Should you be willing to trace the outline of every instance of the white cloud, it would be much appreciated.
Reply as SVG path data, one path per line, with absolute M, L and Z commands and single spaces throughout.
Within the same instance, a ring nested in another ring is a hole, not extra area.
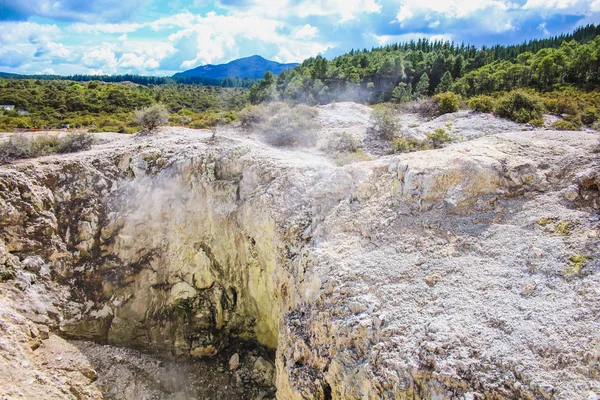
M 139 55 L 134 53 L 124 53 L 118 61 L 118 66 L 124 69 L 137 71 L 152 70 L 159 68 L 159 63 L 154 59 L 143 55 Z
M 528 0 L 526 4 L 523 7 L 524 10 L 533 9 L 543 9 L 549 12 L 563 10 L 569 10 L 569 12 L 574 12 L 574 11 L 578 13 L 582 10 L 589 10 L 591 4 L 590 0 Z
M 377 0 L 304 0 L 300 1 L 294 0 L 251 0 L 237 4 L 226 4 L 220 3 L 220 6 L 228 9 L 236 14 L 255 15 L 283 18 L 293 17 L 305 18 L 311 16 L 337 16 L 337 23 L 342 23 L 356 19 L 362 14 L 380 13 L 382 7 Z
M 25 44 L 31 43 L 32 44 L 42 43 L 62 36 L 62 31 L 58 26 L 54 25 L 42 24 L 27 22 L 0 22 L 0 44 L 4 45 Z
M 319 33 L 317 28 L 307 24 L 294 30 L 289 35 L 284 33 L 286 25 L 283 21 L 265 16 L 244 14 L 218 15 L 214 13 L 208 13 L 205 17 L 187 13 L 172 16 L 155 22 L 153 27 L 172 26 L 178 25 L 183 28 L 169 36 L 169 40 L 175 50 L 161 62 L 161 68 L 169 70 L 189 69 L 204 64 L 211 64 L 229 61 L 242 56 L 247 56 L 258 53 L 281 62 L 296 62 L 315 55 L 328 49 L 331 45 L 313 39 Z M 252 49 L 250 53 L 245 49 Z
M 480 27 L 487 31 L 502 32 L 515 29 L 508 11 L 517 9 L 519 5 L 508 0 L 419 0 L 417 1 L 403 1 L 396 16 L 394 23 L 399 23 L 401 27 L 414 26 L 436 28 L 441 24 L 441 20 L 452 21 L 471 18 L 476 20 Z M 421 21 L 428 21 L 435 18 L 435 21 L 424 26 Z
M 402 5 L 404 6 L 401 6 L 396 16 L 396 21 L 402 24 L 403 21 L 411 19 L 414 15 L 413 11 L 412 11 L 410 6 Z
M 104 71 L 114 72 L 116 68 L 117 62 L 115 54 L 112 50 L 110 44 L 106 43 L 98 46 L 95 46 L 85 51 L 81 60 L 84 66 L 91 68 L 95 68 Z
M 110 24 L 96 24 L 80 23 L 76 23 L 68 26 L 66 29 L 69 32 L 80 34 L 90 34 L 113 33 L 128 33 L 133 32 L 143 27 L 143 24 L 132 23 Z
M 296 39 L 311 39 L 317 36 L 318 34 L 318 28 L 314 27 L 309 24 L 305 24 L 302 28 L 298 29 L 293 33 L 293 37 Z
M 39 74 L 44 75 L 56 75 L 56 73 L 54 69 L 52 68 L 46 68 L 39 72 Z

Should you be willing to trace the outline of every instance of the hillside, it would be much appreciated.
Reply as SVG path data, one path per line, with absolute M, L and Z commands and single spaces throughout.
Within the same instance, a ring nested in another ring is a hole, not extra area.
M 495 46 L 478 48 L 469 45 L 423 39 L 371 49 L 355 50 L 330 60 L 319 56 L 307 59 L 297 68 L 282 73 L 277 80 L 264 80 L 252 89 L 250 99 L 254 103 L 276 99 L 321 104 L 333 101 L 355 101 L 375 103 L 392 101 L 397 102 L 426 97 L 433 94 L 450 90 L 461 95 L 488 94 L 525 87 L 540 91 L 550 91 L 566 84 L 588 89 L 597 88 L 600 83 L 599 63 L 600 29 L 594 24 L 577 29 L 571 34 L 540 40 L 531 40 L 515 46 Z
M 199 77 L 212 79 L 245 78 L 255 79 L 262 78 L 267 71 L 269 71 L 277 75 L 287 69 L 291 69 L 298 65 L 297 63 L 283 64 L 276 62 L 267 60 L 260 56 L 254 54 L 254 56 L 238 59 L 225 64 L 213 65 L 209 64 L 179 73 L 175 74 L 173 78 L 188 77 Z

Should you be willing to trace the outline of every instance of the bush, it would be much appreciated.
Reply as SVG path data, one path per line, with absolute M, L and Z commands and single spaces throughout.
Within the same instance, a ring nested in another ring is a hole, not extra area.
M 268 108 L 276 113 L 265 122 L 259 126 L 262 130 L 268 143 L 274 146 L 313 146 L 316 141 L 316 133 L 318 125 L 315 119 L 318 113 L 315 109 L 305 105 L 299 105 L 293 108 L 281 103 L 278 106 Z
M 134 119 L 135 123 L 142 126 L 148 130 L 148 131 L 152 131 L 161 125 L 169 124 L 169 114 L 165 106 L 161 104 L 156 104 L 149 107 L 144 108 L 135 112 Z
M 400 126 L 397 119 L 393 114 L 392 110 L 388 107 L 383 105 L 378 105 L 373 107 L 370 119 L 368 130 L 383 139 L 391 141 L 399 130 Z
M 585 108 L 581 115 L 581 120 L 583 124 L 590 126 L 594 124 L 595 122 L 599 120 L 599 117 L 597 112 L 594 108 L 590 107 L 586 107 L 588 108 Z
M 460 100 L 457 95 L 451 92 L 447 92 L 438 94 L 433 97 L 433 102 L 437 105 L 438 111 L 441 115 L 442 114 L 457 112 L 459 109 Z
M 535 96 L 522 91 L 514 91 L 507 94 L 499 100 L 495 108 L 494 112 L 497 116 L 510 119 L 519 123 L 526 123 L 542 117 L 543 106 L 541 101 Z
M 545 109 L 550 113 L 561 115 L 565 114 L 572 115 L 577 115 L 578 111 L 578 107 L 575 101 L 571 99 L 565 97 L 561 94 L 559 98 L 544 98 L 543 102 Z
M 72 132 L 60 138 L 56 152 L 61 153 L 69 153 L 90 150 L 95 141 L 94 135 L 90 133 L 86 132 Z
M 243 110 L 239 112 L 238 119 L 239 119 L 241 128 L 247 131 L 255 129 L 268 121 L 270 117 L 277 114 L 283 110 L 289 110 L 289 107 L 284 103 L 275 102 L 273 103 L 246 106 Z
M 421 141 L 414 139 L 407 139 L 403 137 L 397 137 L 392 142 L 392 153 L 404 153 L 417 151 L 421 150 L 425 150 L 430 149 L 426 141 Z
M 361 148 L 360 144 L 352 135 L 345 132 L 336 133 L 330 137 L 327 145 L 327 149 L 331 152 L 338 153 L 353 153 L 359 151 Z
M 478 112 L 487 113 L 491 113 L 494 108 L 494 100 L 492 97 L 485 95 L 474 97 L 468 101 L 468 107 L 472 110 Z
M 434 132 L 427 133 L 427 141 L 430 146 L 434 148 L 440 148 L 444 144 L 450 142 L 455 139 L 450 135 L 443 129 L 440 128 L 435 130 Z
M 16 159 L 20 159 L 45 156 L 46 155 L 58 153 L 68 153 L 82 151 L 90 149 L 95 140 L 92 134 L 84 132 L 74 132 L 61 137 L 54 135 L 45 135 L 30 137 L 23 135 L 18 135 L 11 138 L 0 143 L 0 164 L 8 163 Z
M 373 158 L 368 156 L 363 149 L 358 149 L 357 151 L 345 153 L 339 157 L 334 160 L 337 166 L 342 166 L 353 163 L 372 160 Z
M 15 159 L 27 158 L 31 156 L 31 152 L 29 140 L 25 135 L 18 135 L 2 142 L 0 142 L 0 163 L 4 164 L 9 162 Z

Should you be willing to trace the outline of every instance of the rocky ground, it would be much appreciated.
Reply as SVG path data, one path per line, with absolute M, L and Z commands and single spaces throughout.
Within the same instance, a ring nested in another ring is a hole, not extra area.
M 44 398 L 113 399 L 273 398 L 275 385 L 278 399 L 476 399 L 518 398 L 597 399 L 600 394 L 599 188 L 600 182 L 599 137 L 597 132 L 560 132 L 533 129 L 486 115 L 460 112 L 428 121 L 412 113 L 399 116 L 404 134 L 413 138 L 443 126 L 461 140 L 442 149 L 387 156 L 383 144 L 368 136 L 369 108 L 351 102 L 319 107 L 322 137 L 316 149 L 276 149 L 234 129 L 219 132 L 215 141 L 208 132 L 169 128 L 154 136 L 99 135 L 102 141 L 89 152 L 22 161 L 0 169 L 0 394 L 7 399 Z M 328 153 L 328 136 L 346 132 L 365 145 L 364 158 L 338 166 L 339 153 Z

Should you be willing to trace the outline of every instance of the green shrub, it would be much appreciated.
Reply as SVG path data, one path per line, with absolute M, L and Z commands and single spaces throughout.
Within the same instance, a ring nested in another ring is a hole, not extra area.
M 95 141 L 95 138 L 93 134 L 86 132 L 72 132 L 60 138 L 58 146 L 56 152 L 61 153 L 69 153 L 90 150 Z
M 599 120 L 599 116 L 597 110 L 591 107 L 586 107 L 582 113 L 581 116 L 581 120 L 583 124 L 590 126 L 594 124 L 595 122 Z
M 446 132 L 446 130 L 440 128 L 432 132 L 426 134 L 428 144 L 433 148 L 440 148 L 444 144 L 450 142 L 454 140 L 454 138 Z
M 139 125 L 143 126 L 145 128 L 149 131 L 155 130 L 158 126 L 168 124 L 169 120 L 169 114 L 165 106 L 161 104 L 156 104 L 149 107 L 144 108 L 135 112 L 134 117 L 134 122 Z
M 42 135 L 29 137 L 25 135 L 16 135 L 0 143 L 0 163 L 7 163 L 16 159 L 20 159 L 45 156 L 46 155 L 58 153 L 68 153 L 82 151 L 90 149 L 95 140 L 92 134 L 84 132 L 73 132 L 61 137 L 54 135 Z
M 551 125 L 555 130 L 564 131 L 577 131 L 581 128 L 572 122 L 565 120 L 558 120 L 560 121 L 556 121 Z
M 535 126 L 536 127 L 544 127 L 545 125 L 545 123 L 542 117 L 538 118 L 536 118 L 529 121 L 529 123 Z
M 446 92 L 438 94 L 433 97 L 433 101 L 437 106 L 439 113 L 442 114 L 457 112 L 459 109 L 460 100 L 458 96 L 451 92 Z
M 342 132 L 333 134 L 330 138 L 327 145 L 327 149 L 331 152 L 338 153 L 342 153 L 346 152 L 351 153 L 357 152 L 361 148 L 360 143 L 351 135 L 346 132 Z
M 372 157 L 370 157 L 365 153 L 363 149 L 359 149 L 355 151 L 347 153 L 335 159 L 334 162 L 339 166 L 343 166 L 352 163 L 372 160 Z
M 373 107 L 369 123 L 368 130 L 383 139 L 391 141 L 399 130 L 400 126 L 398 120 L 394 115 L 391 108 L 388 106 L 382 105 L 378 105 Z
M 578 107 L 576 103 L 573 99 L 565 97 L 567 96 L 562 94 L 555 98 L 544 98 L 543 103 L 545 108 L 549 113 L 561 115 L 565 114 L 572 115 L 577 115 L 578 111 Z
M 27 158 L 31 156 L 30 142 L 28 138 L 24 135 L 18 135 L 11 138 L 0 143 L 0 163 L 7 163 L 15 159 Z
M 486 113 L 491 113 L 494 108 L 494 99 L 490 96 L 484 95 L 471 98 L 468 103 L 468 107 L 472 110 L 479 112 Z
M 421 150 L 425 150 L 430 149 L 426 141 L 421 141 L 414 139 L 407 139 L 403 137 L 398 137 L 393 139 L 392 144 L 392 153 L 404 153 L 417 151 Z
M 268 107 L 269 111 L 276 112 L 267 121 L 257 126 L 263 133 L 266 141 L 273 146 L 313 146 L 316 141 L 316 133 L 318 125 L 315 119 L 318 113 L 315 109 L 305 105 L 299 105 L 292 108 L 282 103 L 275 106 Z
M 513 91 L 502 97 L 497 103 L 494 112 L 497 116 L 510 119 L 519 123 L 526 123 L 536 119 L 542 118 L 543 104 L 535 95 L 532 95 L 523 91 Z

